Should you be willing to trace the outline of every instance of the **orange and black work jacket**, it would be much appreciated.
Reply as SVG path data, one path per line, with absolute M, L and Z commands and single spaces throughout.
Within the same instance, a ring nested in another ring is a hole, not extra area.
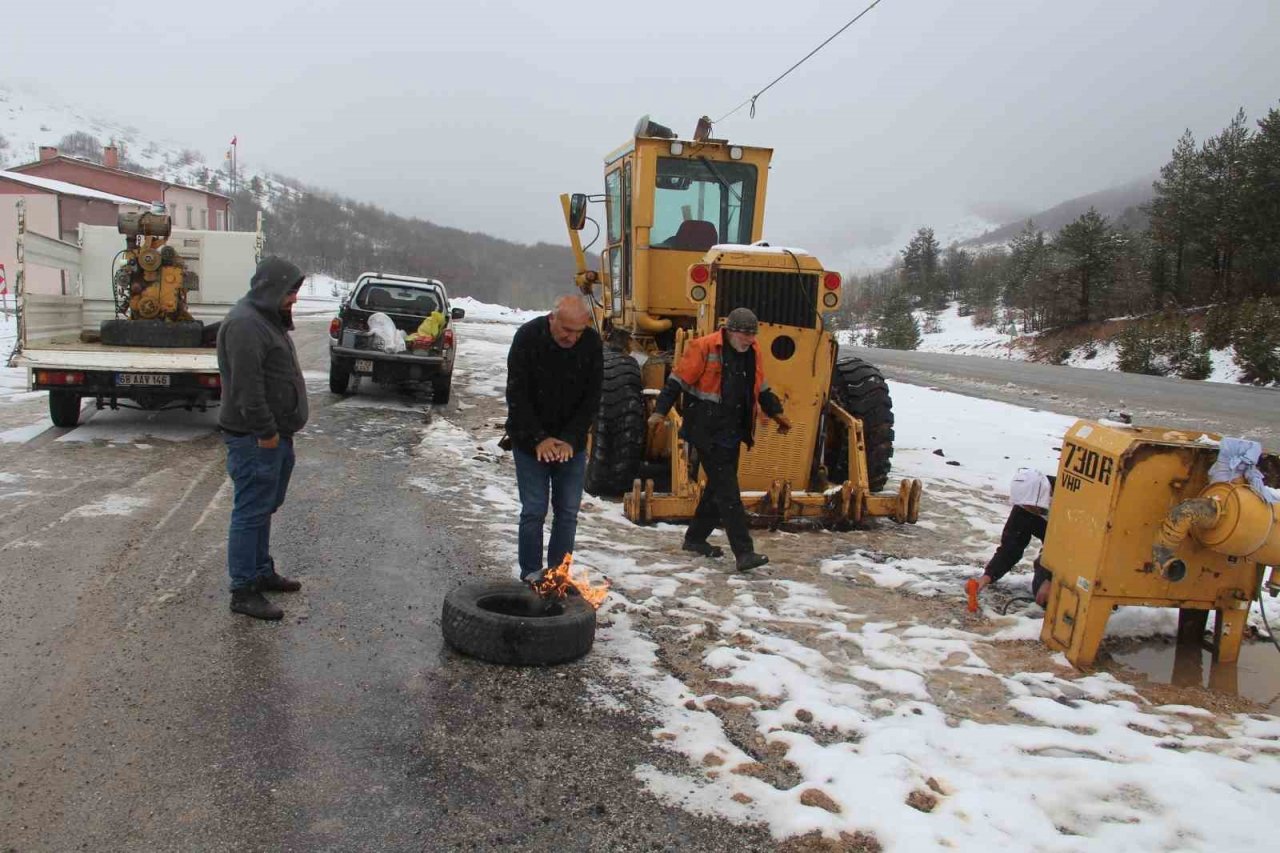
M 754 341 L 746 352 L 739 354 L 728 345 L 726 333 L 721 331 L 690 340 L 657 400 L 655 411 L 665 417 L 679 396 L 683 394 L 682 414 L 684 421 L 682 435 L 696 446 L 719 445 L 735 445 L 740 441 L 752 447 L 758 407 L 771 417 L 781 414 L 784 408 L 776 395 L 769 389 L 764 377 L 760 349 Z M 745 372 L 751 381 L 741 383 L 741 393 L 748 398 L 742 401 L 724 399 L 725 387 L 723 366 L 726 358 L 745 360 Z M 734 416 L 740 410 L 741 418 Z

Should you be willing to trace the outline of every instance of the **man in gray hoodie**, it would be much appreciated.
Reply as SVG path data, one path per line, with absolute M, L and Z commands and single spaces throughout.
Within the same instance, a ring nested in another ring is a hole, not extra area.
M 234 483 L 234 501 L 229 525 L 228 554 L 232 611 L 260 619 L 279 620 L 284 612 L 261 594 L 265 591 L 294 592 L 302 587 L 298 581 L 278 575 L 269 550 L 272 514 L 282 505 L 294 465 L 293 436 L 307 423 L 308 405 L 305 383 L 289 331 L 293 329 L 291 310 L 305 276 L 297 266 L 280 258 L 268 257 L 259 262 L 247 294 L 235 304 L 217 330 L 217 352 L 222 388 L 219 422 L 227 449 L 227 470 Z

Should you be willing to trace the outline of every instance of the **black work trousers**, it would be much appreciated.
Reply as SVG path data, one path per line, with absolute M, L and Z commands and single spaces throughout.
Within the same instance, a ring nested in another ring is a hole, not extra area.
M 700 464 L 708 477 L 693 519 L 686 532 L 685 539 L 690 542 L 705 542 L 716 526 L 723 526 L 733 553 L 737 556 L 753 552 L 754 548 L 740 491 L 737 474 L 741 444 L 726 447 L 711 444 L 695 446 Z

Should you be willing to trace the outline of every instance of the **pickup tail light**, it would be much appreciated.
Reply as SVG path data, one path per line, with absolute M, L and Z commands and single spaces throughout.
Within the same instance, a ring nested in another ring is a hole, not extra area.
M 48 385 L 84 385 L 85 376 L 84 372 L 69 372 L 59 371 L 37 370 L 35 374 L 37 384 Z
M 335 316 L 331 321 L 329 328 L 329 336 L 332 338 L 337 338 L 341 329 L 341 319 Z
M 454 334 L 452 329 L 444 329 L 442 336 L 443 346 L 446 348 L 452 348 L 454 345 Z
M 198 378 L 199 384 L 204 387 L 214 389 L 221 389 L 220 374 L 201 374 Z

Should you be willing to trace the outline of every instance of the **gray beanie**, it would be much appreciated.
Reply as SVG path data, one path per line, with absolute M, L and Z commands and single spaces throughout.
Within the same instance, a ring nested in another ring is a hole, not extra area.
M 758 333 L 758 319 L 754 312 L 743 306 L 732 310 L 728 315 L 726 321 L 726 330 L 752 334 Z

